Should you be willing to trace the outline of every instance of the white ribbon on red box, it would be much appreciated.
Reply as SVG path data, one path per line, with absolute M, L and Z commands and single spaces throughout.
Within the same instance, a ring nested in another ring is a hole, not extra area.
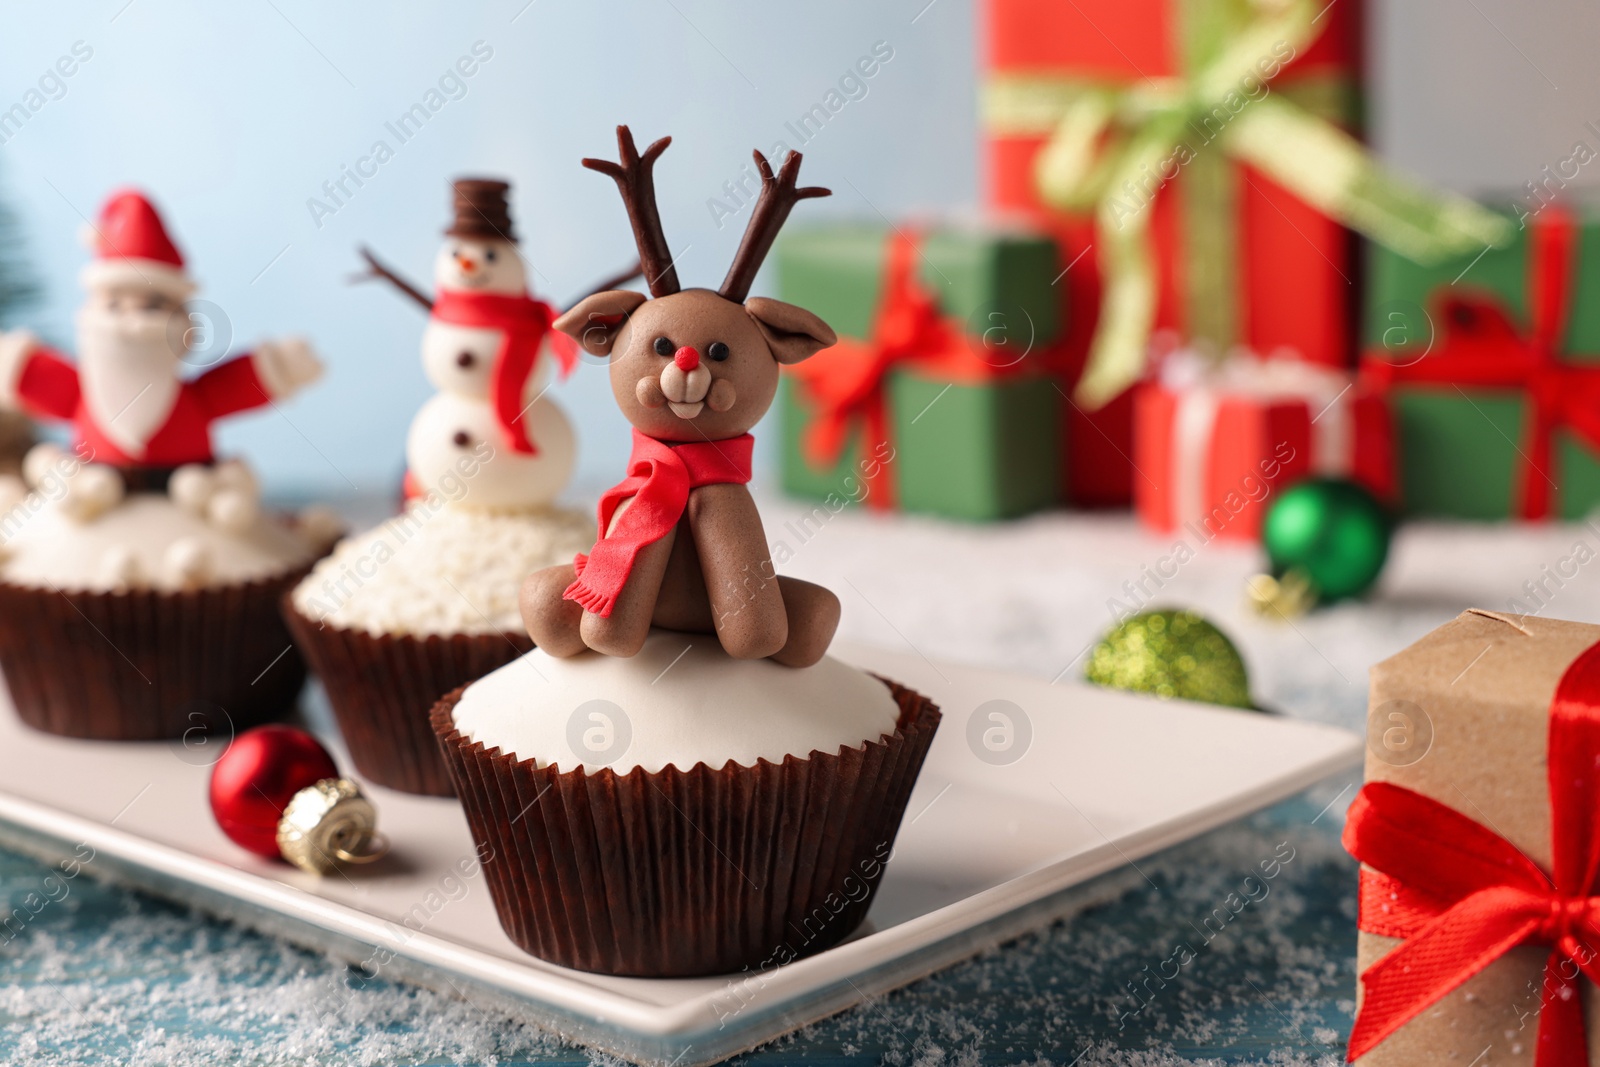
M 1179 350 L 1167 356 L 1160 365 L 1159 384 L 1178 398 L 1172 440 L 1175 524 L 1181 528 L 1190 521 L 1203 523 L 1210 510 L 1205 496 L 1218 410 L 1225 399 L 1244 398 L 1264 405 L 1294 400 L 1305 403 L 1311 411 L 1310 472 L 1321 477 L 1349 477 L 1353 465 L 1355 428 L 1352 407 L 1345 398 L 1355 384 L 1352 374 L 1303 361 L 1292 352 L 1276 353 L 1270 359 L 1246 350 L 1235 350 L 1223 361 L 1210 360 L 1191 350 Z

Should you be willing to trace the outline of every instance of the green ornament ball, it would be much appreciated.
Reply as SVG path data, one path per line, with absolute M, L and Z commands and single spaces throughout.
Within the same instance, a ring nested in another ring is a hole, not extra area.
M 1101 686 L 1248 709 L 1253 707 L 1246 668 L 1238 649 L 1216 626 L 1197 614 L 1186 610 L 1163 610 L 1140 613 L 1123 621 L 1106 633 L 1093 650 L 1086 671 L 1087 681 Z
M 1390 545 L 1392 526 L 1387 510 L 1367 489 L 1346 480 L 1317 478 L 1298 482 L 1281 493 L 1269 508 L 1263 524 L 1262 539 L 1275 575 L 1297 569 L 1309 580 L 1319 600 L 1326 602 L 1358 596 L 1370 589 L 1382 572 Z

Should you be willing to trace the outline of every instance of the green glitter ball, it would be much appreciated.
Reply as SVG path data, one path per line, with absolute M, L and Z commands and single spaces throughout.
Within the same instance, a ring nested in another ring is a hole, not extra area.
M 1094 648 L 1085 675 L 1090 683 L 1107 687 L 1248 709 L 1253 708 L 1245 665 L 1236 647 L 1217 627 L 1197 614 L 1182 610 L 1165 610 L 1140 613 L 1111 628 Z

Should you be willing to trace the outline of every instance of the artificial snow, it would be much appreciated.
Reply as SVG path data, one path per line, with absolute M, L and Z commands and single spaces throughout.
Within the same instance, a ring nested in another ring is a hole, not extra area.
M 1182 1063 L 1330 1067 L 1341 1062 L 1354 1005 L 1355 865 L 1337 844 L 1343 812 L 1359 783 L 1352 774 L 1125 870 L 1123 896 L 787 1037 L 735 1062 L 760 1064 L 843 1062 L 913 1066 L 1159 1067 Z M 767 501 L 768 540 L 785 542 L 788 573 L 829 584 L 844 601 L 842 637 L 1050 677 L 1081 674 L 1085 649 L 1120 611 L 1166 606 L 1195 607 L 1223 627 L 1242 647 L 1259 703 L 1289 714 L 1363 730 L 1367 667 L 1472 605 L 1600 622 L 1600 583 L 1563 565 L 1577 540 L 1600 543 L 1587 527 L 1405 527 L 1376 597 L 1275 626 L 1244 607 L 1242 584 L 1263 562 L 1254 546 L 1192 543 L 1193 558 L 1175 570 L 1159 566 L 1176 539 L 1142 533 L 1127 516 L 1046 515 L 996 527 L 973 527 L 849 510 L 821 517 L 796 502 Z M 284 942 L 80 877 L 0 941 L 0 1063 L 216 1065 L 616 1063 L 465 999 L 375 979 Z M 0 917 L 38 899 L 50 866 L 0 852 Z M 1280 869 L 1263 881 L 1261 863 L 1276 858 Z

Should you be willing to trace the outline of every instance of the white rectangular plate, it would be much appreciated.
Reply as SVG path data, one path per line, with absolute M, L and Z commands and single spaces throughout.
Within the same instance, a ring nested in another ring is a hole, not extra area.
M 945 711 L 871 913 L 859 934 L 838 947 L 758 976 L 672 980 L 610 978 L 561 969 L 523 954 L 501 932 L 480 873 L 457 881 L 460 865 L 473 869 L 473 846 L 457 803 L 370 789 L 394 851 L 373 867 L 320 879 L 246 854 L 227 841 L 209 817 L 205 751 L 176 744 L 114 744 L 66 740 L 31 732 L 0 708 L 0 839 L 44 856 L 68 856 L 82 843 L 96 852 L 87 868 L 205 908 L 397 977 L 487 1001 L 577 1040 L 643 1063 L 707 1064 L 740 1052 L 1120 891 L 1123 880 L 1099 876 L 1289 795 L 1360 760 L 1358 737 L 1325 725 L 1009 675 L 866 647 L 842 647 L 836 655 L 924 692 Z M 1019 758 L 997 763 L 1008 740 Z

